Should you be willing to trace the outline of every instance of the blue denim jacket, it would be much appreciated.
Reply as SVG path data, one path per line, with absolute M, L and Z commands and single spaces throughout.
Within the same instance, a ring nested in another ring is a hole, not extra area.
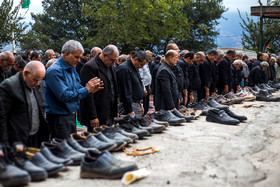
M 67 115 L 73 113 L 79 109 L 79 101 L 83 98 L 89 94 L 86 88 L 81 85 L 79 76 L 75 68 L 70 66 L 64 61 L 62 57 L 61 57 L 47 70 L 44 85 L 44 91 L 46 107 L 46 113 L 62 115 Z

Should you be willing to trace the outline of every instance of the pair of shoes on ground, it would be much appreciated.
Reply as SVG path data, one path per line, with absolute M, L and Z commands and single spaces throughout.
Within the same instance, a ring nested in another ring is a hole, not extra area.
M 182 114 L 175 108 L 173 111 L 167 110 L 162 110 L 155 112 L 155 119 L 157 119 L 159 121 L 165 121 L 169 123 L 169 125 L 174 126 L 182 124 L 180 123 L 188 122 L 194 119 L 194 116 L 185 116 Z
M 206 121 L 213 122 L 230 125 L 236 125 L 248 119 L 246 118 L 248 117 L 244 116 L 238 115 L 234 113 L 228 108 L 224 110 L 220 110 L 216 108 L 213 108 L 209 110 L 206 116 Z

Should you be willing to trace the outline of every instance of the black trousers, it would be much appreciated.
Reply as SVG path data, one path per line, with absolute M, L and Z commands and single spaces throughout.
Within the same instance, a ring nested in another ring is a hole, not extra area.
M 147 96 L 143 97 L 143 101 L 144 115 L 148 113 L 147 112 L 149 111 L 149 106 L 150 98 L 149 100 L 150 94 L 149 86 L 147 86 L 145 87 L 147 92 Z
M 65 115 L 47 114 L 47 120 L 48 122 L 51 135 L 51 139 L 54 138 L 65 139 L 69 138 L 71 133 L 76 133 L 76 113 L 72 113 L 74 114 Z

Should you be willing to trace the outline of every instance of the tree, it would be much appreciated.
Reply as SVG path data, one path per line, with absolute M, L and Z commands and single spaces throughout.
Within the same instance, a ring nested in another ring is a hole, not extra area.
M 196 51 L 207 51 L 217 47 L 215 43 L 215 39 L 219 34 L 218 30 L 215 29 L 218 24 L 218 19 L 222 18 L 222 14 L 227 10 L 223 5 L 223 0 L 194 0 L 190 6 L 185 6 L 183 10 L 184 14 L 186 15 L 188 19 L 191 24 L 190 32 L 190 36 L 182 40 L 178 40 L 177 44 L 183 49 L 186 49 Z
M 253 50 L 257 52 L 258 52 L 259 41 L 260 33 L 260 21 L 254 21 L 246 12 L 246 17 L 244 18 L 243 19 L 239 11 L 239 17 L 240 17 L 242 21 L 240 24 L 243 30 L 242 33 L 241 43 L 242 43 L 244 49 Z M 271 42 L 272 46 L 269 52 L 274 53 L 279 53 L 280 51 L 280 20 L 278 19 L 263 18 L 263 36 L 264 44 L 271 39 Z M 279 1 L 272 1 L 273 5 L 279 5 Z
M 0 49 L 12 41 L 12 32 L 14 32 L 16 41 L 21 37 L 23 32 L 26 28 L 26 26 L 21 22 L 24 18 L 20 15 L 19 14 L 20 4 L 13 9 L 13 0 L 3 0 L 0 6 Z
M 135 0 L 93 0 L 85 4 L 84 9 L 85 16 L 96 20 L 96 26 L 95 28 L 96 34 L 92 39 L 91 37 L 87 38 L 87 42 L 94 46 L 99 46 L 103 47 L 108 44 L 112 43 L 117 45 L 122 52 L 125 53 L 137 49 L 145 49 L 159 48 L 164 45 L 165 46 L 167 42 L 177 39 L 183 40 L 185 38 L 189 36 L 190 26 L 189 22 L 186 16 L 183 14 L 182 9 L 186 6 L 190 4 L 191 0 L 154 0 L 150 1 L 142 0 L 135 1 Z M 92 23 L 88 23 L 89 26 Z
M 67 41 L 71 39 L 80 41 L 83 45 L 87 36 L 94 35 L 93 26 L 95 25 L 89 25 L 87 31 L 89 32 L 84 32 L 85 28 L 85 23 L 89 22 L 94 23 L 94 20 L 89 20 L 82 16 L 82 7 L 85 0 L 43 0 L 42 3 L 43 9 L 43 13 L 37 14 L 32 14 L 32 19 L 36 22 L 33 24 L 31 24 L 32 29 L 29 31 L 21 41 L 22 45 L 22 49 L 35 49 L 39 50 L 44 51 L 49 48 L 51 48 L 58 52 L 60 52 L 63 44 Z

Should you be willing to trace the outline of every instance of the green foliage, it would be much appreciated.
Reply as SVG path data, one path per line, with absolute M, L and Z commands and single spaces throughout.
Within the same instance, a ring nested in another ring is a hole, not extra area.
M 246 17 L 242 19 L 240 12 L 239 13 L 239 17 L 240 17 L 242 21 L 240 24 L 243 30 L 242 33 L 241 43 L 242 43 L 244 49 L 254 50 L 254 51 L 258 52 L 259 41 L 260 33 L 260 21 L 254 21 L 246 12 Z M 272 46 L 269 52 L 274 53 L 279 53 L 280 51 L 280 20 L 278 19 L 274 19 L 264 18 L 263 23 L 263 31 L 264 45 L 268 42 L 271 37 L 272 45 Z
M 88 38 L 88 42 L 93 46 L 104 46 L 111 43 L 118 45 L 122 52 L 128 52 L 136 49 L 151 48 L 158 45 L 163 42 L 167 42 L 174 39 L 183 39 L 189 35 L 190 26 L 188 20 L 182 12 L 183 7 L 189 5 L 190 0 L 154 0 L 150 1 L 142 0 L 134 1 L 136 0 L 92 0 L 91 3 L 85 4 L 84 9 L 85 16 L 96 19 L 96 26 L 95 31 L 98 33 L 92 38 Z
M 16 42 L 22 35 L 22 34 L 26 27 L 21 21 L 23 20 L 23 17 L 18 13 L 20 8 L 20 4 L 13 9 L 13 0 L 3 0 L 0 6 L 0 49 L 9 43 L 12 42 L 12 31 L 14 31 Z
M 22 43 L 22 49 L 26 50 L 29 49 L 35 49 L 39 50 L 44 51 L 49 48 L 51 48 L 58 52 L 60 52 L 63 44 L 67 41 L 71 39 L 77 40 L 84 44 L 84 41 L 88 36 L 93 35 L 92 26 L 88 26 L 88 32 L 85 32 L 85 23 L 89 22 L 93 23 L 92 21 L 87 19 L 82 16 L 82 6 L 85 0 L 43 0 L 42 3 L 44 12 L 40 14 L 32 14 L 32 19 L 34 19 L 35 23 L 30 25 L 32 28 L 21 41 Z
M 196 51 L 207 51 L 217 47 L 215 43 L 215 38 L 219 35 L 219 31 L 215 29 L 218 24 L 218 19 L 222 18 L 222 14 L 227 10 L 223 5 L 223 0 L 194 0 L 190 6 L 185 6 L 183 10 L 184 13 L 190 22 L 191 26 L 190 31 L 190 36 L 184 39 L 177 42 L 181 49 L 186 49 Z

